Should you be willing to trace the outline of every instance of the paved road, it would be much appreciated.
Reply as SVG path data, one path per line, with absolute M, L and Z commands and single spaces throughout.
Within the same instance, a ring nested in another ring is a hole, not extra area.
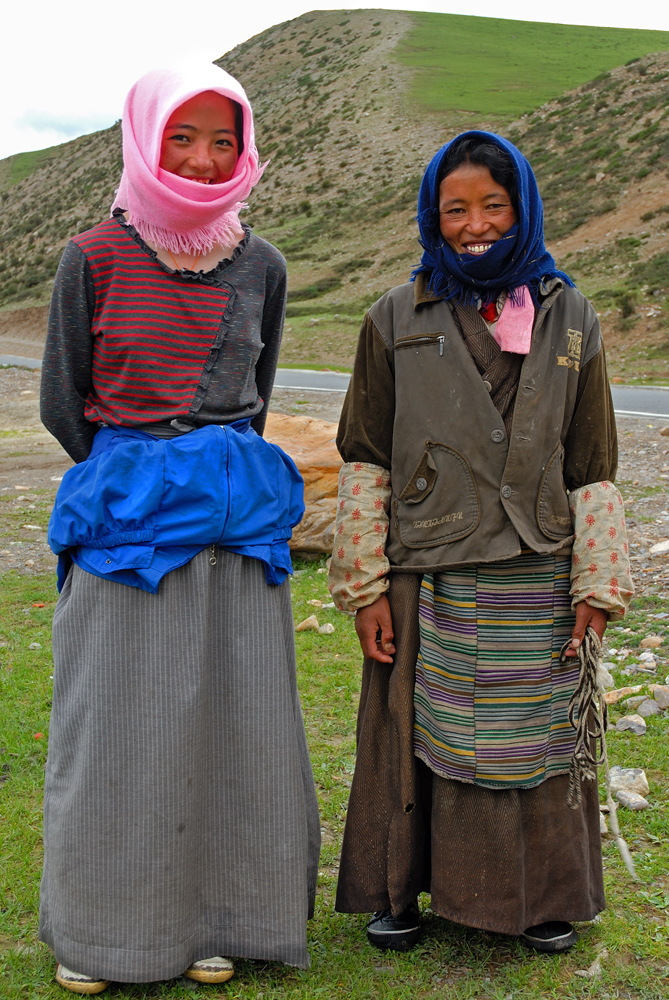
M 302 389 L 314 391 L 346 392 L 350 379 L 350 375 L 346 373 L 327 372 L 293 369 L 278 369 L 275 380 L 275 388 L 286 389 Z
M 612 386 L 612 391 L 616 413 L 622 415 L 657 417 L 669 417 L 669 388 L 651 387 Z M 342 373 L 301 370 L 278 369 L 275 384 L 275 388 L 315 391 L 346 392 L 350 376 Z
M 660 416 L 669 416 L 669 388 L 648 386 L 639 387 L 621 386 L 613 385 L 612 390 L 615 411 L 619 415 L 627 415 L 655 417 Z
M 669 388 L 649 386 L 637 387 L 613 385 L 612 390 L 615 410 L 618 415 L 669 419 Z M 313 392 L 346 392 L 350 378 L 347 373 L 327 372 L 297 369 L 278 369 L 275 384 L 276 388 L 308 391 Z M 41 360 L 5 355 L 0 355 L 0 365 L 11 365 L 30 368 L 41 368 Z

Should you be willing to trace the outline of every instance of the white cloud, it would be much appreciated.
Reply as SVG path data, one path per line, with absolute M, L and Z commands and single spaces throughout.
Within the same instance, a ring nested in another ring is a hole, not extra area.
M 17 125 L 21 128 L 25 128 L 35 132 L 46 132 L 59 135 L 66 139 L 79 135 L 95 131 L 106 127 L 109 123 L 106 117 L 94 116 L 71 115 L 67 117 L 33 109 L 29 109 L 17 121 Z

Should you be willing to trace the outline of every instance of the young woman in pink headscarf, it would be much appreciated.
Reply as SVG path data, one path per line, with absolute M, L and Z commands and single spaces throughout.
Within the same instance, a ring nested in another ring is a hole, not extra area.
M 306 921 L 313 911 L 319 847 L 317 807 L 296 685 L 287 541 L 302 508 L 299 478 L 289 458 L 261 438 L 278 358 L 286 291 L 285 262 L 280 253 L 239 221 L 239 209 L 261 175 L 249 102 L 237 81 L 213 65 L 194 71 L 154 71 L 141 78 L 128 94 L 123 119 L 124 172 L 110 219 L 69 241 L 54 287 L 42 381 L 42 419 L 77 464 L 65 475 L 52 517 L 49 540 L 60 557 L 61 594 L 53 620 L 54 691 L 46 781 L 40 936 L 56 953 L 58 983 L 75 993 L 100 993 L 111 982 L 147 982 L 185 975 L 200 982 L 222 982 L 234 975 L 230 956 L 307 966 Z

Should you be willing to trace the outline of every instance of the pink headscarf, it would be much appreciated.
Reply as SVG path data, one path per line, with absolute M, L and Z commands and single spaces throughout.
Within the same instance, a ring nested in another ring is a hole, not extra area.
M 252 111 L 244 90 L 235 79 L 217 66 L 206 65 L 196 68 L 153 70 L 141 77 L 130 90 L 125 103 L 122 124 L 124 170 L 112 210 L 118 207 L 128 211 L 128 219 L 145 241 L 177 253 L 207 253 L 217 242 L 229 246 L 236 244 L 243 234 L 238 215 L 248 195 L 263 173 L 255 144 Z M 243 109 L 243 147 L 231 180 L 214 185 L 201 185 L 162 169 L 159 165 L 163 132 L 171 113 L 191 98 L 205 91 L 213 91 L 238 103 Z

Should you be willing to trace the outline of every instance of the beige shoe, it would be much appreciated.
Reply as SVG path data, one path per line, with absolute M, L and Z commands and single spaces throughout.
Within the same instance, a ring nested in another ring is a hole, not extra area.
M 228 958 L 218 956 L 197 961 L 190 966 L 183 974 L 186 977 L 202 983 L 221 983 L 230 979 L 234 974 L 234 969 L 233 964 Z
M 110 985 L 110 981 L 104 980 L 97 980 L 79 973 L 74 972 L 58 964 L 55 977 L 58 984 L 64 988 L 74 993 L 91 995 L 101 993 Z

